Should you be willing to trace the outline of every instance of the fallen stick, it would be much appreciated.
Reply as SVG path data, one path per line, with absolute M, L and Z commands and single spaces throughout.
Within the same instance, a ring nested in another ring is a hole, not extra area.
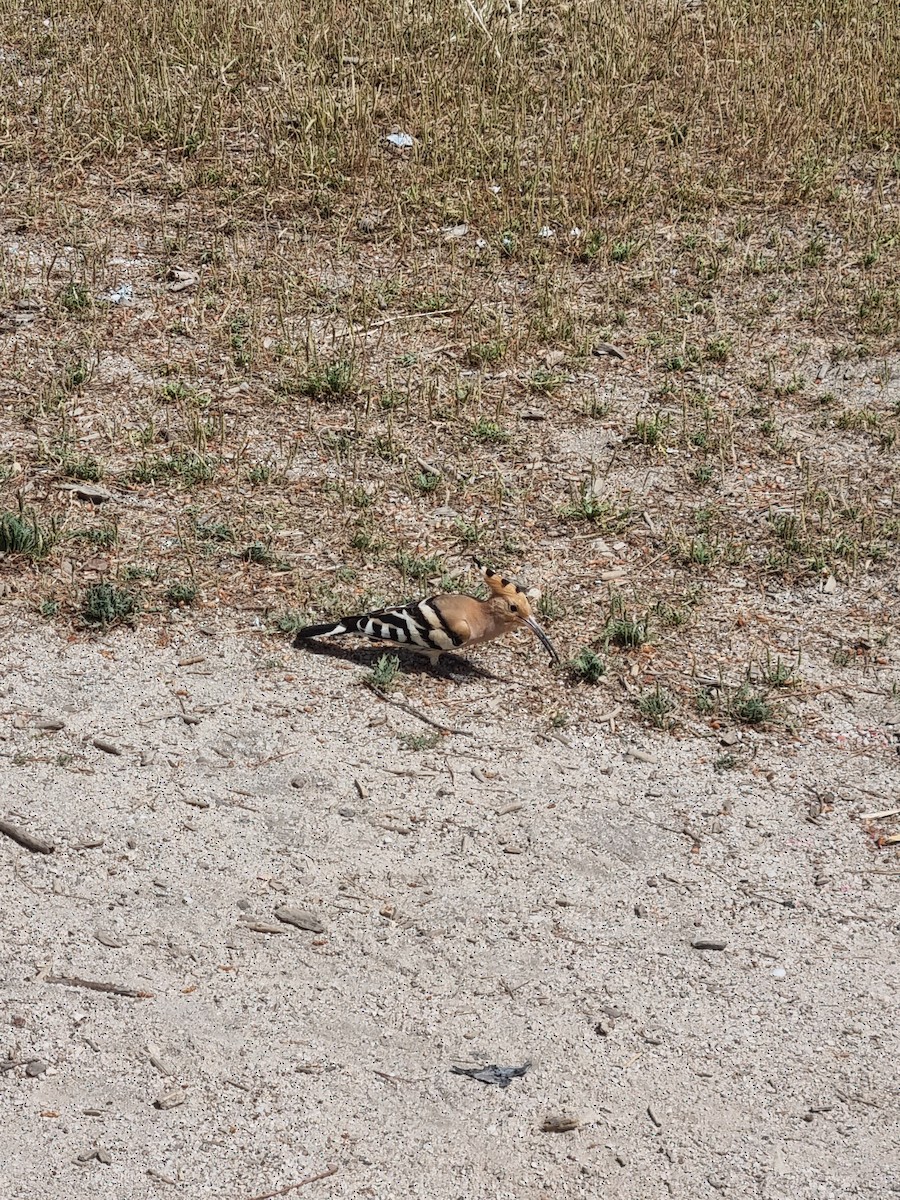
M 613 724 L 617 716 L 622 712 L 622 705 L 617 705 L 612 709 L 594 718 L 596 724 Z
M 5 820 L 0 820 L 0 832 L 30 851 L 45 854 L 51 854 L 54 850 L 54 844 L 43 839 L 30 834 L 16 825 Z
M 465 736 L 474 736 L 470 731 L 449 726 L 433 719 L 401 701 L 393 699 L 374 684 L 366 683 L 367 687 L 384 702 L 399 708 L 410 715 L 442 732 Z
M 287 1185 L 283 1188 L 250 1198 L 250 1200 L 273 1200 L 273 1198 L 283 1196 L 294 1190 L 298 1189 L 312 1183 L 323 1180 L 336 1174 L 339 1166 L 335 1165 L 324 1171 L 313 1176 L 308 1176 L 295 1183 Z
M 146 992 L 107 982 L 89 980 L 77 977 L 46 976 L 46 983 L 74 987 L 78 987 L 90 990 L 133 998 L 153 998 L 153 993 Z

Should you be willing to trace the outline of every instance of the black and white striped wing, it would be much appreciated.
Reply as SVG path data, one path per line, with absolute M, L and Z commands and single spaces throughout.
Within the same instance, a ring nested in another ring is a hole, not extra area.
M 452 630 L 448 622 L 442 617 L 439 606 L 439 598 L 431 598 L 417 603 L 367 614 L 343 622 L 347 632 L 354 632 L 375 640 L 390 642 L 429 652 L 450 650 L 462 644 L 463 639 Z

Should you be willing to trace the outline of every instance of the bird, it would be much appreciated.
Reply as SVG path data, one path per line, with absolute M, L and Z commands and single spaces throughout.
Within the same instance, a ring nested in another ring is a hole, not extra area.
M 528 595 L 514 582 L 473 558 L 491 593 L 488 599 L 482 600 L 460 594 L 439 594 L 417 602 L 345 617 L 333 622 L 306 626 L 297 632 L 297 641 L 354 634 L 379 642 L 392 643 L 428 656 L 434 666 L 445 652 L 475 646 L 500 637 L 523 624 L 537 636 L 557 664 L 560 660 L 556 648 L 533 615 Z

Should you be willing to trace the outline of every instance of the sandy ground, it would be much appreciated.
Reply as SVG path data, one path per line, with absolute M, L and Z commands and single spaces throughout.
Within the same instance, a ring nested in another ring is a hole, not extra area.
M 859 814 L 900 805 L 900 759 L 887 741 L 847 747 L 816 737 L 741 733 L 752 766 L 716 774 L 716 740 L 586 726 L 550 738 L 487 680 L 462 681 L 472 736 L 447 736 L 430 752 L 403 751 L 396 736 L 426 727 L 359 687 L 360 668 L 329 657 L 296 653 L 256 632 L 179 627 L 168 637 L 128 630 L 70 642 L 9 610 L 0 619 L 0 815 L 56 844 L 45 856 L 0 838 L 0 1060 L 2 1196 L 8 1200 L 257 1197 L 335 1168 L 290 1196 L 519 1200 L 542 1197 L 822 1200 L 900 1194 L 897 1063 L 898 863 L 896 850 L 876 848 Z M 504 1090 L 450 1072 L 454 1065 L 532 1063 Z M 898 713 L 863 695 L 853 720 L 884 728 Z M 274 916 L 281 905 L 307 911 L 322 932 L 286 925 Z M 146 997 L 101 993 L 60 979 L 116 984 Z M 545 1118 L 574 1117 L 568 1132 L 544 1132 Z

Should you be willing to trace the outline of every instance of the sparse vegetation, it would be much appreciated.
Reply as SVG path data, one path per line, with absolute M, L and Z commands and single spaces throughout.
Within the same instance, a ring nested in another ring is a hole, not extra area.
M 397 678 L 401 671 L 399 657 L 395 654 L 382 654 L 377 660 L 367 679 L 373 686 L 383 691 L 390 691 L 396 684 Z
M 104 472 L 103 467 L 96 458 L 90 455 L 65 457 L 61 465 L 64 472 L 69 478 L 83 481 L 98 482 L 103 478 Z
M 166 599 L 176 607 L 186 607 L 192 605 L 198 597 L 199 590 L 193 581 L 180 581 L 170 585 L 166 592 Z
M 628 526 L 632 519 L 631 509 L 619 507 L 609 499 L 598 496 L 590 485 L 582 484 L 577 499 L 562 507 L 561 515 L 571 519 L 589 522 L 608 532 L 620 532 Z
M 475 441 L 492 445 L 506 445 L 510 440 L 510 434 L 495 421 L 481 416 L 471 425 L 471 435 Z
M 0 515 L 0 553 L 37 559 L 46 556 L 50 551 L 57 538 L 57 531 L 54 525 L 45 525 L 40 522 L 36 513 L 21 506 L 18 512 L 5 512 Z
M 584 648 L 570 661 L 570 670 L 573 677 L 580 681 L 592 684 L 597 683 L 606 673 L 607 669 L 606 664 L 600 655 L 590 648 Z
M 281 386 L 282 391 L 308 397 L 313 400 L 336 401 L 349 398 L 356 394 L 359 384 L 356 364 L 351 359 L 340 358 L 325 364 L 312 366 L 304 373 L 292 380 L 284 381 Z
M 625 609 L 623 599 L 616 594 L 611 601 L 609 614 L 603 633 L 603 638 L 606 645 L 615 645 L 628 650 L 639 648 L 648 642 L 650 637 L 650 620 L 648 611 L 641 614 L 630 613 Z
M 292 635 L 296 635 L 300 630 L 310 623 L 310 619 L 305 613 L 294 611 L 290 611 L 281 614 L 274 619 L 274 626 L 279 632 Z
M 436 730 L 433 731 L 413 734 L 401 734 L 399 740 L 401 747 L 407 752 L 420 752 L 434 749 L 440 741 L 440 733 Z
M 671 714 L 677 709 L 677 703 L 675 699 L 668 691 L 657 684 L 653 690 L 644 693 L 637 698 L 635 702 L 638 712 L 658 728 L 665 729 L 671 724 Z
M 68 534 L 68 538 L 73 541 L 82 541 L 101 548 L 109 548 L 117 542 L 118 530 L 115 525 L 102 525 L 82 529 L 74 530 Z
M 0 419 L 0 595 L 24 595 L 36 612 L 51 592 L 58 622 L 79 613 L 86 585 L 107 570 L 138 588 L 147 621 L 164 620 L 181 584 L 222 605 L 285 614 L 287 604 L 337 612 L 463 586 L 461 559 L 475 545 L 517 564 L 553 564 L 537 614 L 575 651 L 595 628 L 610 585 L 634 589 L 610 603 L 594 653 L 613 674 L 652 663 L 677 700 L 719 719 L 772 726 L 798 677 L 793 662 L 756 658 L 771 632 L 757 598 L 776 588 L 806 646 L 835 645 L 836 602 L 889 628 L 884 602 L 900 536 L 896 464 L 900 410 L 893 398 L 900 250 L 889 194 L 897 175 L 892 12 L 879 2 L 811 16 L 799 0 L 766 9 L 711 0 L 674 24 L 665 6 L 503 6 L 451 6 L 438 23 L 424 7 L 336 10 L 330 1 L 206 6 L 188 2 L 150 22 L 135 0 L 123 0 L 112 22 L 79 0 L 38 16 L 14 6 L 1 10 L 4 198 L 17 223 L 4 260 L 3 336 L 9 338 L 8 386 Z M 726 661 L 725 642 L 754 663 L 744 689 L 683 685 L 687 665 Z M 111 163 L 118 177 L 138 181 L 141 211 L 109 205 Z M 66 482 L 104 479 L 115 498 L 92 500 Z M 119 286 L 120 261 L 134 242 L 144 247 L 128 272 L 131 301 Z M 409 124 L 413 146 L 392 148 L 383 139 L 394 122 Z M 872 660 L 841 643 L 842 671 Z M 705 581 L 695 601 L 671 594 L 688 579 Z M 135 319 L 149 296 L 157 319 Z M 289 635 L 289 614 L 269 620 Z
M 761 724 L 769 721 L 772 716 L 772 707 L 764 693 L 753 688 L 748 683 L 738 688 L 729 699 L 729 712 L 736 720 L 746 724 Z
M 127 590 L 118 588 L 108 583 L 99 583 L 87 588 L 82 599 L 81 615 L 86 624 L 105 627 L 114 625 L 132 620 L 139 611 L 139 604 L 134 594 Z

